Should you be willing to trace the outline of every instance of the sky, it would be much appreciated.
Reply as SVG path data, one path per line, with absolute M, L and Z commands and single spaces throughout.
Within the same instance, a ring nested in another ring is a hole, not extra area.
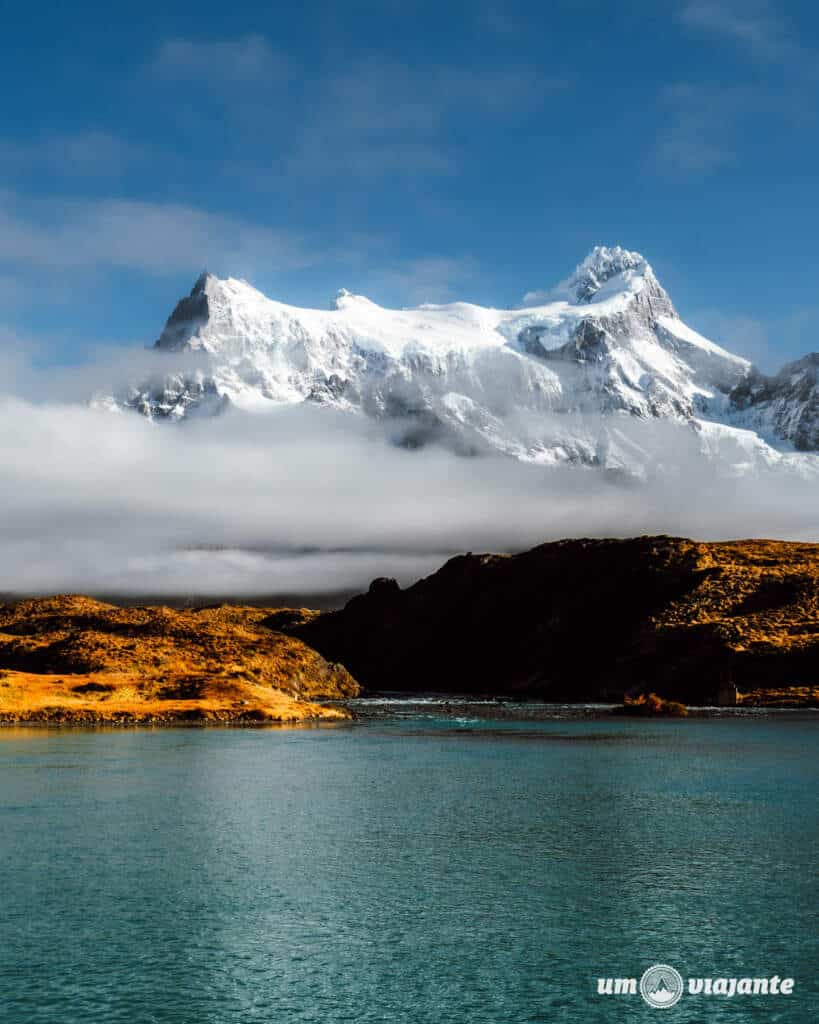
M 202 270 L 245 278 L 276 299 L 326 309 L 341 286 L 389 306 L 456 299 L 508 307 L 564 278 L 594 244 L 620 244 L 646 254 L 688 323 L 769 370 L 819 347 L 816 169 L 819 165 L 819 9 L 814 3 L 762 0 L 673 0 L 434 3 L 423 0 L 302 4 L 182 2 L 22 4 L 0 0 L 0 343 L 40 366 L 80 363 L 100 345 L 129 350 L 152 343 L 173 306 Z

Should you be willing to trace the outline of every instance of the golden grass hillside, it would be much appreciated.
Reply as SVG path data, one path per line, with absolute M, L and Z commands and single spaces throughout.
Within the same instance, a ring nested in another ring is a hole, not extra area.
M 654 619 L 650 626 L 658 637 L 678 639 L 694 652 L 702 646 L 713 646 L 724 664 L 724 677 L 740 686 L 740 703 L 753 704 L 819 706 L 819 545 L 767 540 L 747 540 L 718 543 L 680 542 L 688 547 L 694 566 L 695 585 L 680 599 L 673 602 Z
M 330 663 L 307 645 L 262 624 L 275 613 L 268 609 L 226 605 L 181 611 L 163 607 L 123 608 L 73 594 L 0 605 L 0 721 L 100 722 L 119 723 L 199 721 L 228 722 L 289 722 L 347 717 L 345 710 L 324 707 L 317 701 L 356 695 L 360 687 L 343 666 Z M 306 620 L 311 613 L 304 611 L 298 617 Z

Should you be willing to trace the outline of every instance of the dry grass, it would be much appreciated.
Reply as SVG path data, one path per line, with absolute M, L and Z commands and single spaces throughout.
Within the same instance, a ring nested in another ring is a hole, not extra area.
M 0 607 L 0 721 L 135 722 L 210 721 L 299 721 L 314 718 L 346 718 L 346 711 L 321 706 L 317 701 L 357 694 L 359 686 L 342 666 L 331 664 L 308 646 L 265 625 L 273 610 L 224 605 L 180 612 L 164 607 L 122 608 L 74 595 L 24 601 Z
M 819 661 L 819 545 L 763 540 L 746 540 L 721 543 L 684 542 L 694 563 L 696 583 L 689 593 L 669 606 L 652 621 L 656 634 L 676 632 L 696 645 L 702 636 L 712 638 L 723 650 L 731 654 L 738 679 L 756 678 L 759 686 L 745 686 L 747 692 L 739 695 L 741 704 L 819 705 L 819 687 L 815 672 Z
M 812 647 L 819 642 L 819 545 L 762 540 L 746 540 L 721 543 L 682 542 L 695 560 L 698 579 L 697 587 L 681 600 L 670 605 L 656 621 L 658 628 L 719 623 L 723 635 L 731 648 L 740 652 L 762 644 L 767 647 L 795 649 Z

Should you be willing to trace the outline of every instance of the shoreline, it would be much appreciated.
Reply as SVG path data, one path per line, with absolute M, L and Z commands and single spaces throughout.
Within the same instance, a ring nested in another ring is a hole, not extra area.
M 338 717 L 321 718 L 251 720 L 235 718 L 222 719 L 132 720 L 72 720 L 28 719 L 0 721 L 0 733 L 17 729 L 80 731 L 94 730 L 119 732 L 143 729 L 211 729 L 242 730 L 318 728 L 349 726 L 354 723 L 354 719 L 342 715 Z
M 627 718 L 654 721 L 667 717 L 710 718 L 753 718 L 790 713 L 805 715 L 819 710 L 815 701 L 798 702 L 791 694 L 771 695 L 767 701 L 741 701 L 734 706 L 687 705 L 681 716 L 629 713 L 619 701 L 581 701 L 513 700 L 507 697 L 434 692 L 420 694 L 385 691 L 350 697 L 305 700 L 271 690 L 262 700 L 221 702 L 217 700 L 110 702 L 98 699 L 86 702 L 76 699 L 14 709 L 0 708 L 0 727 L 35 726 L 54 728 L 154 728 L 197 727 L 262 728 L 272 726 L 348 724 L 407 719 L 456 719 L 466 717 L 476 720 L 508 722 Z
M 278 691 L 269 697 L 267 704 L 242 708 L 209 705 L 205 702 L 185 702 L 188 706 L 154 707 L 155 702 L 145 702 L 146 706 L 139 708 L 115 706 L 103 709 L 91 706 L 53 706 L 12 711 L 0 711 L 0 727 L 38 725 L 50 727 L 97 726 L 124 728 L 145 726 L 154 727 L 204 726 L 261 727 L 272 725 L 289 725 L 349 722 L 354 716 L 339 702 L 300 701 Z
M 794 715 L 809 717 L 819 709 L 812 707 L 788 706 L 689 706 L 687 716 L 636 716 L 617 714 L 622 705 L 531 701 L 516 702 L 511 706 L 505 703 L 485 700 L 471 701 L 453 697 L 419 700 L 410 697 L 399 699 L 366 698 L 332 702 L 322 706 L 323 714 L 275 718 L 247 715 L 105 717 L 50 717 L 0 718 L 0 729 L 18 727 L 71 728 L 229 728 L 310 727 L 351 725 L 412 719 L 461 719 L 467 711 L 472 719 L 490 722 L 544 722 L 564 720 L 608 721 L 613 720 L 655 721 L 716 718 L 727 719 L 756 719 L 769 716 Z
M 504 722 L 544 722 L 564 720 L 627 720 L 660 721 L 675 716 L 622 714 L 622 703 L 607 701 L 576 701 L 511 700 L 507 697 L 439 693 L 407 694 L 386 691 L 355 697 L 312 702 L 288 700 L 288 708 L 267 709 L 251 708 L 240 711 L 224 708 L 179 707 L 154 711 L 52 707 L 27 710 L 18 714 L 0 712 L 0 730 L 15 727 L 57 728 L 61 729 L 82 728 L 231 728 L 310 727 L 349 725 L 417 719 L 462 719 L 467 713 L 472 720 Z M 735 706 L 689 705 L 683 718 L 699 719 L 718 718 L 752 719 L 787 714 L 808 717 L 819 710 L 816 704 L 778 703 L 740 703 Z
M 393 691 L 376 691 L 351 698 L 327 702 L 330 706 L 342 705 L 353 710 L 357 707 L 387 707 L 391 705 L 429 707 L 442 707 L 456 705 L 490 708 L 513 714 L 516 709 L 565 709 L 592 714 L 598 713 L 605 717 L 623 706 L 622 700 L 546 700 L 537 698 L 517 699 L 504 695 L 450 693 L 435 691 L 412 693 Z M 741 695 L 736 705 L 698 704 L 685 704 L 690 715 L 722 713 L 777 711 L 808 711 L 819 710 L 819 701 L 813 695 L 812 688 L 805 688 L 804 699 L 793 689 L 759 691 Z

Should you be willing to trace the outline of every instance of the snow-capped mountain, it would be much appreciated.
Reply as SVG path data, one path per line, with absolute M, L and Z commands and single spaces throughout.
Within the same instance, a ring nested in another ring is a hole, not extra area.
M 754 369 L 732 392 L 731 421 L 755 431 L 765 437 L 789 441 L 797 451 L 819 451 L 819 353 L 812 353 L 799 360 L 787 364 L 774 376 L 765 376 Z
M 620 248 L 597 247 L 553 293 L 535 295 L 523 309 L 497 310 L 460 302 L 398 310 L 382 308 L 364 297 L 340 291 L 331 310 L 302 309 L 271 300 L 245 282 L 202 274 L 189 296 L 179 301 L 155 346 L 159 353 L 198 354 L 197 368 L 165 373 L 151 380 L 109 400 L 104 404 L 137 410 L 152 419 L 182 419 L 195 413 L 213 413 L 230 405 L 258 411 L 292 403 L 321 403 L 391 422 L 397 441 L 415 445 L 438 437 L 465 452 L 500 451 L 528 461 L 547 463 L 572 461 L 626 468 L 632 462 L 630 421 L 670 420 L 689 424 L 703 436 L 703 451 L 715 447 L 724 436 L 744 448 L 774 453 L 754 432 L 764 419 L 767 437 L 775 435 L 800 447 L 816 447 L 817 429 L 802 422 L 816 412 L 816 362 L 804 368 L 813 381 L 813 398 L 805 397 L 792 372 L 781 385 L 766 384 L 748 363 L 686 326 L 643 255 Z M 798 437 L 789 410 L 794 399 L 803 404 Z

